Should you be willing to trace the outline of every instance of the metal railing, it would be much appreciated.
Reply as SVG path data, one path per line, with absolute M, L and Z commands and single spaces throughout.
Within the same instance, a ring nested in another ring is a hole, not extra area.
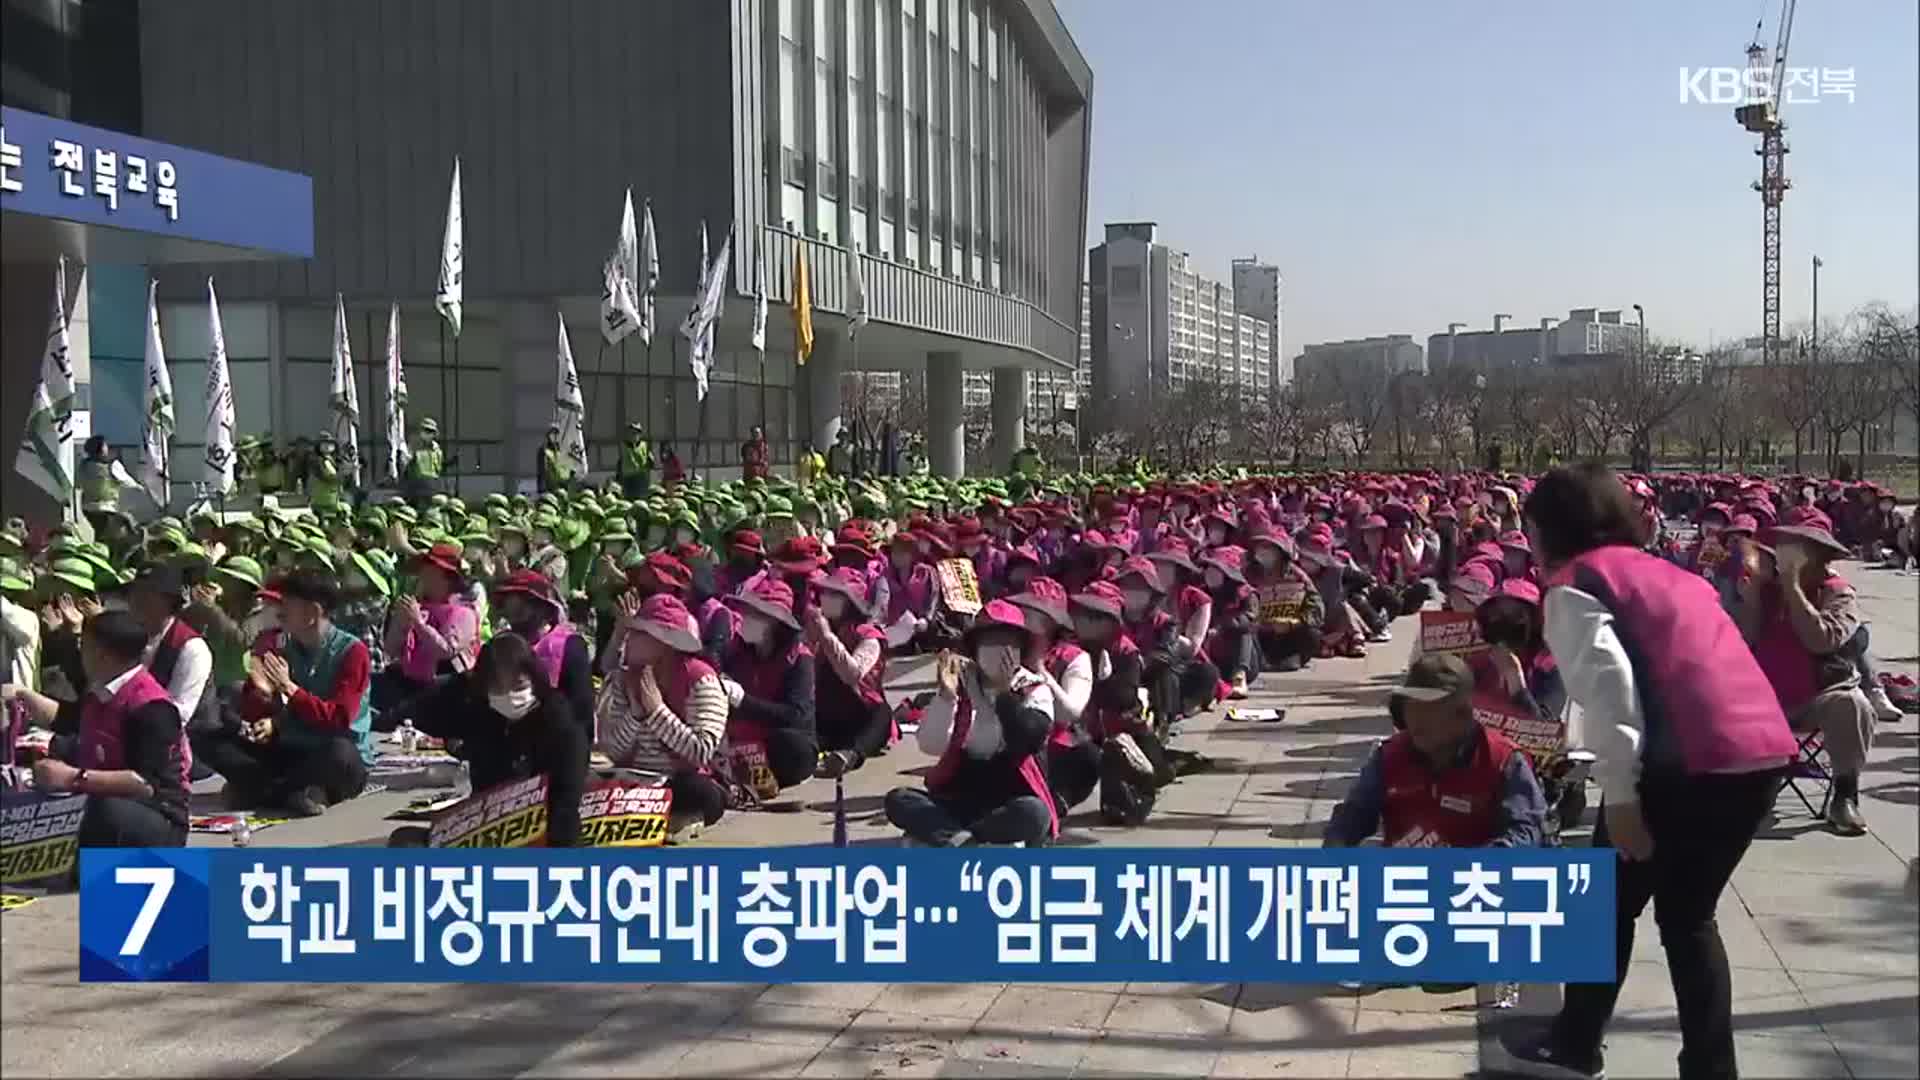
M 846 314 L 852 259 L 860 258 L 870 320 L 1020 349 L 1069 369 L 1078 361 L 1078 331 L 1025 301 L 882 258 L 852 252 L 819 240 L 805 240 L 811 305 L 815 310 Z M 803 238 L 781 228 L 762 228 L 762 246 L 769 303 L 792 303 L 795 247 Z

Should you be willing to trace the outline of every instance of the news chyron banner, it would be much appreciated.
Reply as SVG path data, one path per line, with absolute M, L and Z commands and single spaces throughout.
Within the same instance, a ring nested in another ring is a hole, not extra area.
M 1614 977 L 1614 852 L 1609 849 L 837 849 L 824 847 L 698 851 L 680 848 L 531 850 L 91 849 L 82 853 L 79 971 L 83 981 L 359 982 L 629 981 L 834 982 L 1177 981 L 1600 982 Z

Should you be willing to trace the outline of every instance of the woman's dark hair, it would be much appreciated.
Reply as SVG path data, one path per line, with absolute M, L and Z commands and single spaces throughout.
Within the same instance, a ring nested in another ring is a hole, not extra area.
M 1534 487 L 1524 505 L 1523 516 L 1534 525 L 1539 543 L 1538 557 L 1543 564 L 1557 563 L 1596 548 L 1612 545 L 1640 546 L 1643 541 L 1641 520 L 1628 490 L 1612 470 L 1601 463 L 1585 463 L 1552 469 Z
M 331 577 L 310 569 L 299 569 L 287 575 L 281 582 L 279 588 L 284 597 L 297 599 L 316 605 L 329 615 L 335 610 L 339 599 L 338 589 Z
M 97 434 L 89 437 L 83 447 L 83 452 L 90 457 L 101 455 L 107 451 L 107 442 L 105 436 Z
M 103 610 L 88 618 L 83 629 L 83 638 L 91 640 L 96 647 L 116 661 L 127 662 L 140 660 L 144 653 L 148 639 L 148 632 L 131 612 L 120 610 Z
M 509 632 L 495 635 L 480 651 L 474 670 L 474 685 L 480 693 L 486 693 L 489 688 L 510 682 L 514 677 L 525 676 L 537 692 L 550 684 L 544 669 L 526 639 L 516 633 Z

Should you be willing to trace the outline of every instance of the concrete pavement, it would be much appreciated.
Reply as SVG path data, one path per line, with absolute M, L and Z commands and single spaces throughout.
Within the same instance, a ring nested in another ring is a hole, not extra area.
M 1512 1014 L 1476 1007 L 1476 992 L 1433 996 L 1414 989 L 1356 995 L 1333 988 L 1258 984 L 459 986 L 83 986 L 75 983 L 77 899 L 64 895 L 0 916 L 0 1072 L 7 1076 L 315 1075 L 660 1076 L 1467 1076 L 1479 1070 L 1483 1044 L 1499 1024 L 1531 1022 L 1557 1004 L 1556 988 L 1529 986 Z M 1862 788 L 1874 835 L 1851 840 L 1828 835 L 1789 794 L 1781 799 L 1779 824 L 1754 845 L 1722 905 L 1722 930 L 1733 958 L 1743 1071 L 1756 1076 L 1911 1076 L 1916 1053 L 1916 906 L 1905 868 L 1920 848 L 1920 726 L 1911 718 L 1883 726 Z M 1167 789 L 1147 826 L 1128 832 L 1070 819 L 1061 843 L 1190 846 L 1315 845 L 1325 819 L 1385 724 L 1384 695 L 1403 668 L 1413 622 L 1403 619 L 1397 640 L 1360 661 L 1321 661 L 1306 673 L 1267 678 L 1249 705 L 1286 707 L 1282 725 L 1231 724 L 1218 712 L 1189 723 L 1178 744 L 1211 754 L 1220 768 Z M 1672 1075 L 1679 1042 L 1662 952 L 1649 917 L 1607 1051 L 1613 1076 Z M 831 834 L 831 785 L 812 781 L 778 810 L 728 816 L 702 844 L 823 844 Z M 1914 672 L 1920 639 L 1920 578 L 1848 567 L 1875 622 L 1876 651 L 1896 669 Z M 256 845 L 381 844 L 407 794 L 384 793 L 258 834 Z M 928 763 L 907 743 L 848 778 L 850 836 L 856 845 L 892 842 L 879 799 Z M 922 664 L 906 670 L 898 689 L 923 687 L 929 673 Z

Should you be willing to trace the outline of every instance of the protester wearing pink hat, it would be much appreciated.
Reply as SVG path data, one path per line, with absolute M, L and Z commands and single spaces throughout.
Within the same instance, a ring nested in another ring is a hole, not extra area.
M 882 751 L 895 737 L 893 714 L 884 692 L 886 665 L 884 632 L 869 620 L 866 607 L 867 585 L 862 571 L 844 566 L 816 576 L 813 583 L 814 601 L 803 620 L 803 637 L 816 658 L 815 729 L 821 753 L 816 775 L 835 778 L 859 767 L 868 758 Z
M 1268 666 L 1281 673 L 1295 672 L 1310 664 L 1319 654 L 1326 610 L 1317 587 L 1295 560 L 1294 544 L 1285 534 L 1262 532 L 1250 538 L 1249 547 L 1252 557 L 1246 568 L 1247 583 L 1256 598 L 1252 676 Z
M 1024 666 L 1041 674 L 1053 696 L 1053 724 L 1047 740 L 1046 769 L 1058 813 L 1062 816 L 1091 795 L 1098 782 L 1100 752 L 1082 723 L 1094 685 L 1091 656 L 1071 639 L 1072 619 L 1069 596 L 1058 582 L 1048 576 L 1031 579 L 1027 590 L 1008 599 L 1022 611 L 1032 637 Z
M 724 683 L 731 710 L 727 726 L 727 744 L 735 785 L 729 792 L 739 803 L 749 791 L 761 799 L 813 777 L 818 764 L 818 747 L 815 730 L 816 668 L 814 655 L 802 635 L 792 590 L 785 582 L 765 576 L 728 602 L 739 616 L 735 641 L 723 658 Z M 756 778 L 743 774 L 762 762 L 768 773 Z
M 1112 824 L 1140 825 L 1150 813 L 1159 787 L 1173 779 L 1160 741 L 1146 717 L 1140 702 L 1140 691 L 1146 684 L 1146 657 L 1127 632 L 1124 620 L 1125 598 L 1117 584 L 1100 581 L 1069 597 L 1077 641 L 1089 652 L 1096 678 L 1084 719 L 1089 736 L 1101 749 L 1100 802 L 1102 818 Z
M 942 653 L 936 665 L 937 690 L 924 715 L 916 738 L 922 750 L 937 759 L 923 788 L 896 788 L 886 795 L 886 818 L 916 844 L 940 847 L 1047 843 L 1058 831 L 1056 807 L 1039 759 L 1052 724 L 1053 696 L 1044 680 L 1022 663 L 1031 639 L 1021 609 L 1004 600 L 987 602 L 962 640 L 964 655 Z
M 719 674 L 700 655 L 701 644 L 694 618 L 677 595 L 659 593 L 647 598 L 626 622 L 620 669 L 608 680 L 599 744 L 616 765 L 667 776 L 673 792 L 671 834 L 686 839 L 698 826 L 714 824 L 727 807 L 726 791 L 710 774 L 725 739 L 729 702 Z

